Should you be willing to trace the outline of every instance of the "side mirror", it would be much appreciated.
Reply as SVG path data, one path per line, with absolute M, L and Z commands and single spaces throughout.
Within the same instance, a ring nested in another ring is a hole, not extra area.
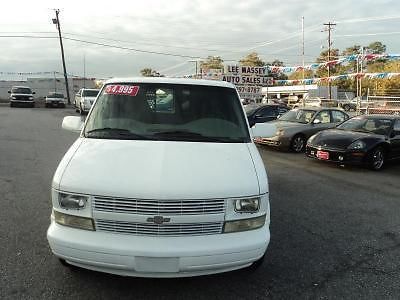
M 78 116 L 65 116 L 62 123 L 62 127 L 63 129 L 75 132 L 79 132 L 82 130 L 84 123 L 84 121 L 82 117 Z
M 321 122 L 321 120 L 319 119 L 314 119 L 312 123 L 315 124 L 320 124 Z
M 9 94 L 11 94 L 11 91 L 8 91 Z
M 253 138 L 258 137 L 271 137 L 275 136 L 277 129 L 276 125 L 269 123 L 257 123 L 250 129 Z
M 32 94 L 36 94 L 36 92 L 32 92 Z

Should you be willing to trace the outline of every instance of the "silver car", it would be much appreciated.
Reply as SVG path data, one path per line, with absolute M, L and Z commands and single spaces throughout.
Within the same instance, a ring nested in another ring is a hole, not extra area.
M 268 123 L 276 127 L 276 132 L 274 136 L 270 137 L 260 137 L 255 139 L 255 143 L 278 147 L 287 150 L 291 150 L 298 153 L 304 151 L 307 139 L 314 134 L 323 130 L 335 127 L 342 122 L 350 118 L 343 110 L 333 108 L 313 107 L 307 107 L 294 109 L 281 116 L 278 120 L 270 122 Z

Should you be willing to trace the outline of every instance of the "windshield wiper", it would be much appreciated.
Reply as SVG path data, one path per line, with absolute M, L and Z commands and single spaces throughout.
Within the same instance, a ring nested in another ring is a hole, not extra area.
M 117 128 L 105 127 L 103 128 L 98 128 L 90 130 L 86 132 L 85 133 L 85 137 L 102 138 L 114 138 L 125 139 L 144 140 L 148 140 L 153 138 L 150 138 L 150 137 L 134 133 L 126 129 Z M 105 136 L 104 134 L 98 135 L 95 133 L 105 133 Z
M 154 133 L 153 136 L 157 137 L 158 138 L 164 138 L 169 140 L 188 141 L 194 141 L 215 142 L 243 142 L 242 138 L 239 139 L 227 137 L 219 137 L 205 136 L 199 133 L 183 130 L 172 130 L 170 131 L 163 131 Z

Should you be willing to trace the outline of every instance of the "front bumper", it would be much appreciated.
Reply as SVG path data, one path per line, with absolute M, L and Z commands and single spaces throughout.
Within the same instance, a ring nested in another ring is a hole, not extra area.
M 169 237 L 139 236 L 88 231 L 63 226 L 52 222 L 46 234 L 52 251 L 55 255 L 66 260 L 70 264 L 93 270 L 126 276 L 149 277 L 183 277 L 205 275 L 224 272 L 246 267 L 263 256 L 269 243 L 270 237 L 268 222 L 260 229 L 236 233 L 221 234 L 201 236 Z
M 32 100 L 22 99 L 10 99 L 10 102 L 13 103 L 27 103 L 31 104 L 35 102 L 34 101 L 32 98 Z
M 254 142 L 258 144 L 266 145 L 275 147 L 280 148 L 285 148 L 285 149 L 290 147 L 290 139 L 282 136 L 275 136 L 273 137 L 264 138 L 262 137 L 258 138 L 254 138 Z
M 342 164 L 357 165 L 361 165 L 366 163 L 367 153 L 365 152 L 345 150 L 331 149 L 330 148 L 318 147 L 307 145 L 306 148 L 306 156 L 317 160 L 330 162 Z M 317 154 L 318 151 L 323 151 L 328 153 L 328 158 L 326 159 L 319 158 Z
M 46 98 L 45 103 L 45 104 L 52 105 L 66 105 L 66 101 L 62 100 L 47 100 Z

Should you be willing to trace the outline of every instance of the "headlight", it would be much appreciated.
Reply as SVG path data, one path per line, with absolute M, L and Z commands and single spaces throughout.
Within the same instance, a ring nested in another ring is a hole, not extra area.
M 263 227 L 266 219 L 266 215 L 263 215 L 258 217 L 247 219 L 238 220 L 232 221 L 226 221 L 224 225 L 224 233 L 231 233 L 252 230 Z
M 285 133 L 283 129 L 278 129 L 276 133 L 277 136 L 283 136 Z
M 60 192 L 58 198 L 59 196 L 59 203 L 61 208 L 68 209 L 79 210 L 85 208 L 88 198 L 88 196 L 69 194 Z
M 89 230 L 93 231 L 95 230 L 94 225 L 93 219 L 89 218 L 70 215 L 66 214 L 53 210 L 54 219 L 56 223 L 66 226 L 81 229 Z
M 12 99 L 14 100 L 18 99 L 14 96 L 12 96 Z
M 33 100 L 33 97 L 31 96 L 30 95 L 29 100 Z
M 243 213 L 254 213 L 258 211 L 259 210 L 260 198 L 258 197 L 254 197 L 256 198 L 250 198 L 240 199 L 234 200 L 234 208 L 236 212 Z
M 360 140 L 353 142 L 349 147 L 348 145 L 348 149 L 353 150 L 360 150 L 365 148 L 366 146 L 365 142 L 364 142 Z

